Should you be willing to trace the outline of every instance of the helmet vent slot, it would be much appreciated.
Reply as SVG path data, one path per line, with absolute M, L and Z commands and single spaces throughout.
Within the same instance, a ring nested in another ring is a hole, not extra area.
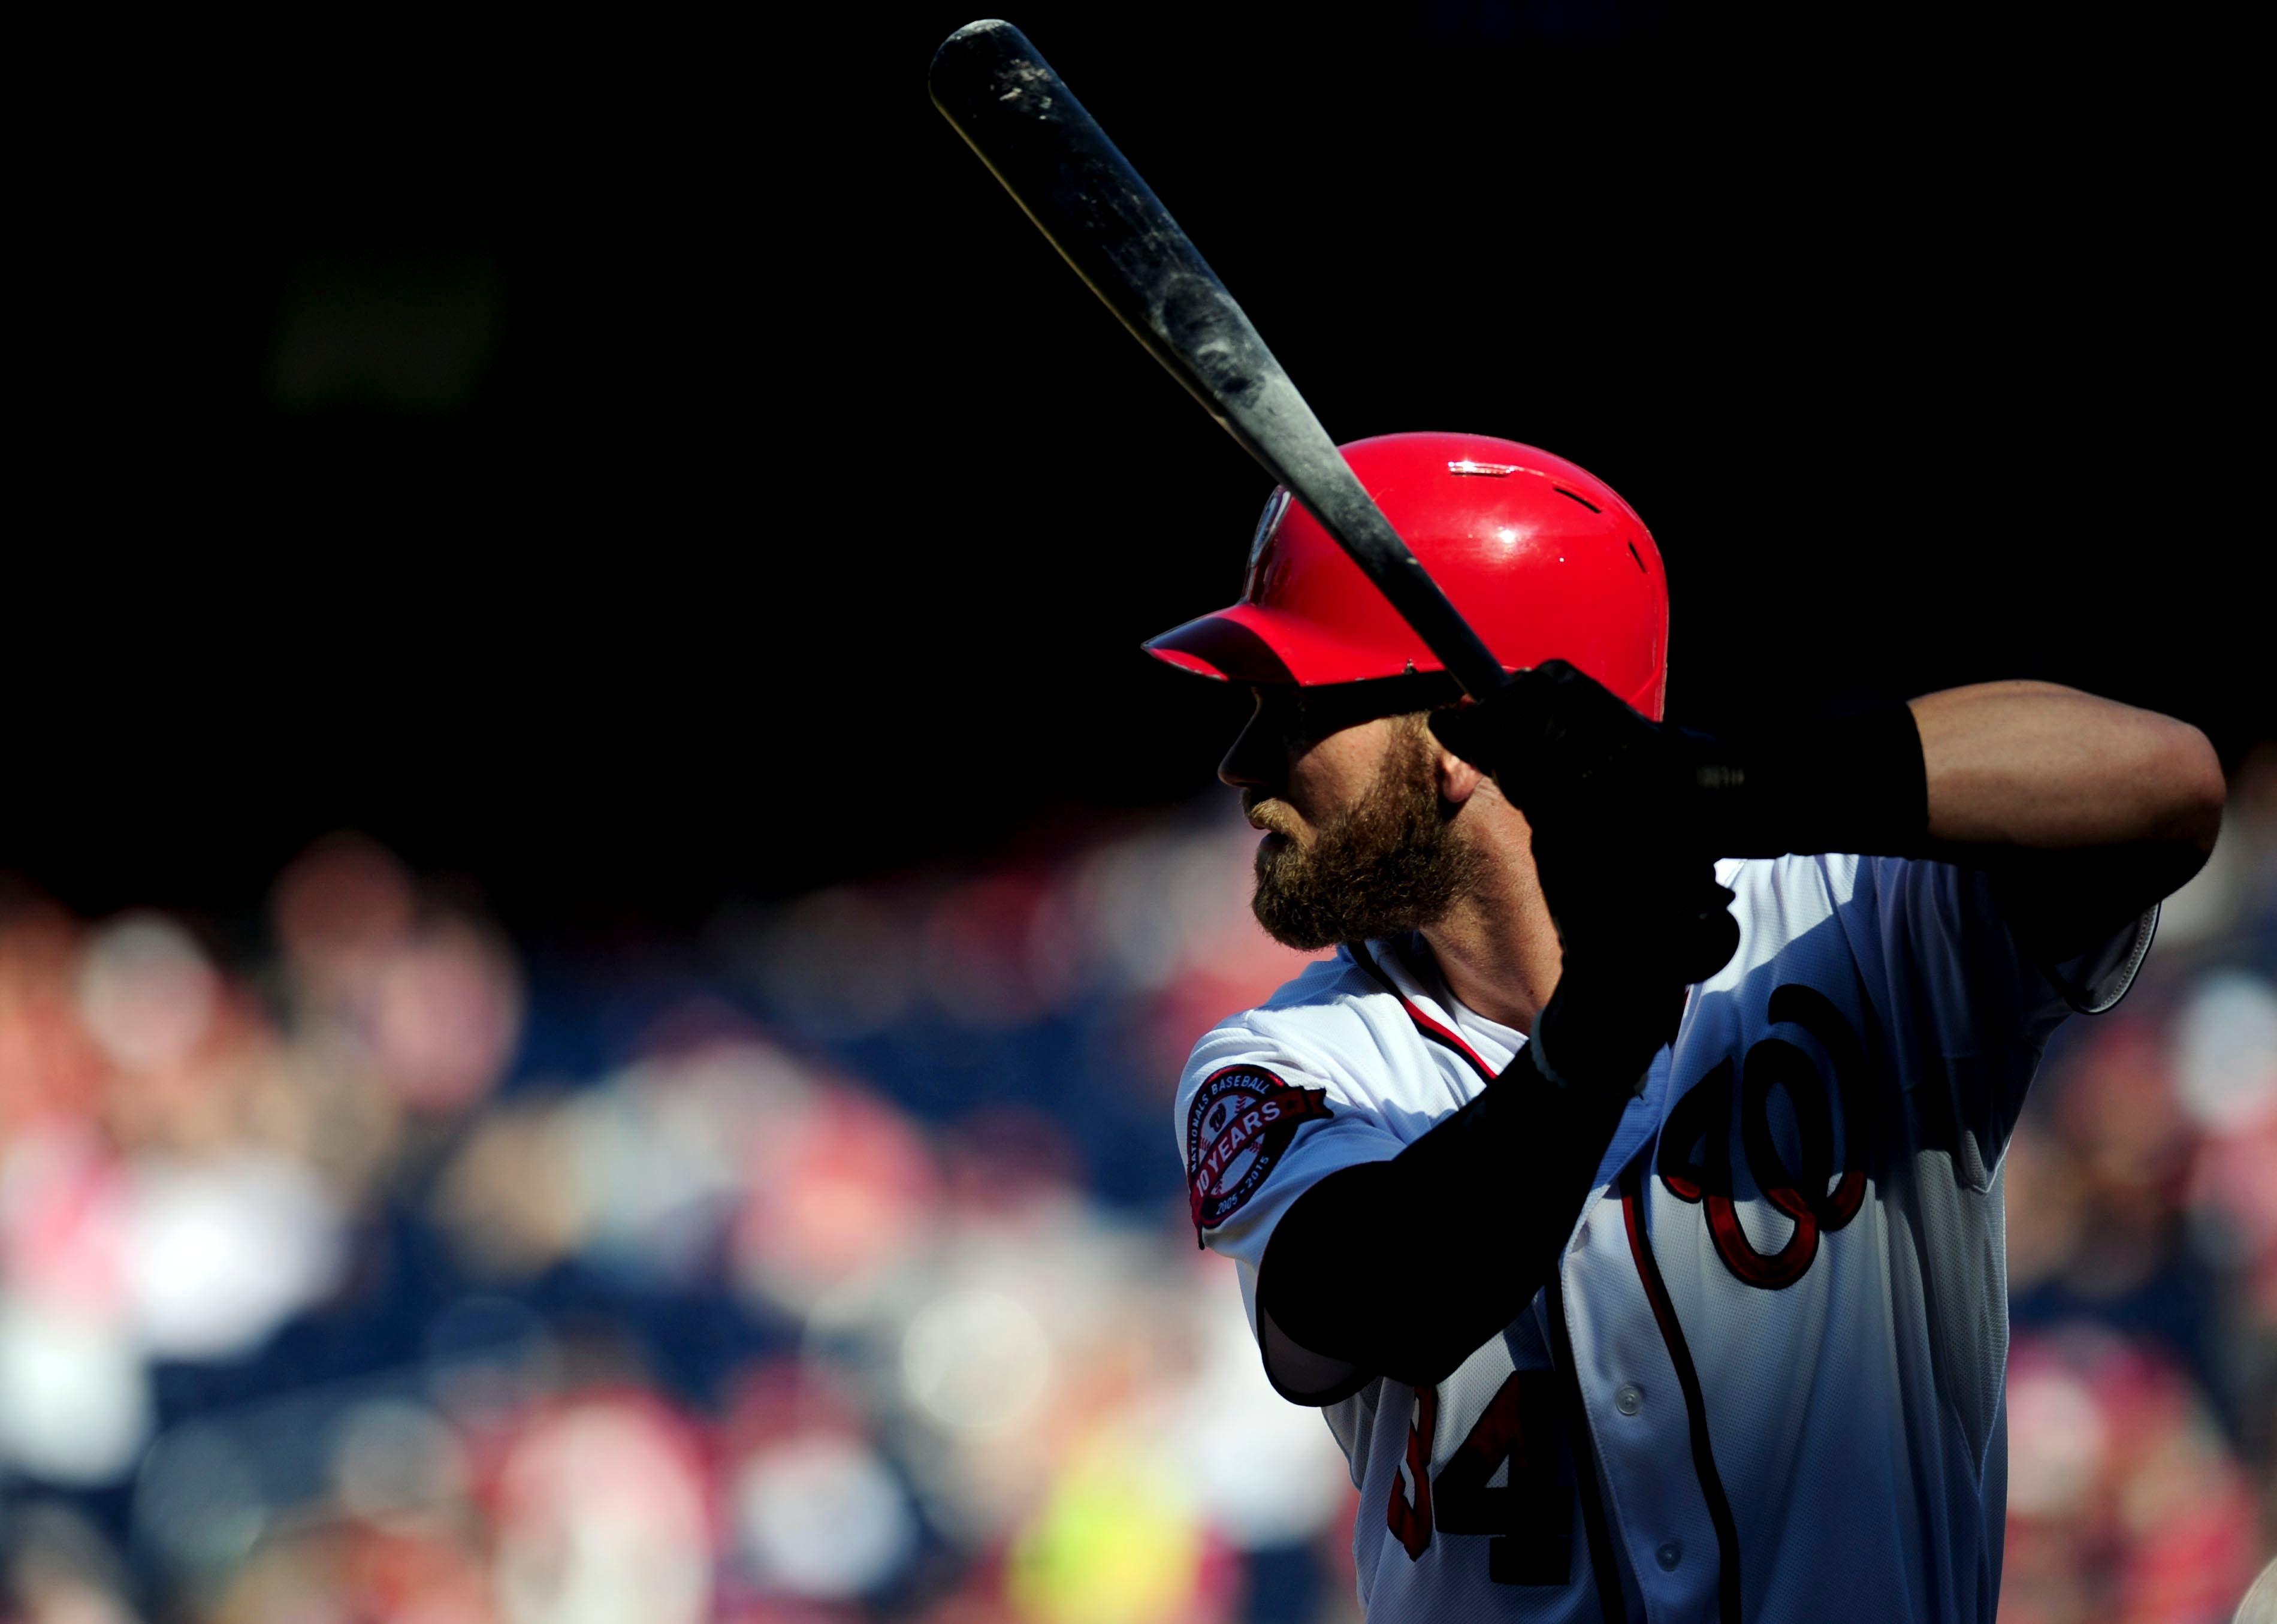
M 1595 503 L 1576 492 L 1565 487 L 1552 486 L 1557 492 L 1580 504 L 1593 513 L 1601 513 L 1602 509 Z
M 1649 575 L 1649 573 L 1636 548 L 1634 543 L 1632 541 L 1627 544 L 1627 548 L 1641 571 Z

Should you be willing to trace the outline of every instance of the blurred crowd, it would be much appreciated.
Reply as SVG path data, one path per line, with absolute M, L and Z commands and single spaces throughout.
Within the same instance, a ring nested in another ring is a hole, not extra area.
M 1266 1387 L 1226 1263 L 1195 1247 L 1169 1124 L 1170 1091 L 1192 1037 L 1297 971 L 1246 913 L 1252 831 L 1216 800 L 1183 813 L 1086 830 L 1018 860 L 880 880 L 724 918 L 702 936 L 604 953 L 506 940 L 464 887 L 421 876 L 361 836 L 324 840 L 286 868 L 257 917 L 80 919 L 25 888 L 0 889 L 0 1554 L 10 1618 L 36 1624 L 1345 1624 L 1355 1618 L 1348 1540 L 1356 1498 L 1326 1427 Z M 2011 1519 L 2002 1617 L 2014 1624 L 2205 1624 L 2228 1618 L 2277 1529 L 2277 751 L 2243 764 L 2217 861 L 2171 905 L 2141 983 L 2117 1013 L 2063 1030 L 2009 1156 Z

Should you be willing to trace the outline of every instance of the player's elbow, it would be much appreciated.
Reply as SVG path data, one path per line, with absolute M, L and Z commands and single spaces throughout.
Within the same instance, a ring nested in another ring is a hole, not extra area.
M 2174 721 L 2168 730 L 2161 779 L 2167 789 L 2167 833 L 2175 843 L 2193 846 L 2200 864 L 2212 853 L 2219 833 L 2226 801 L 2227 787 L 2219 756 L 2205 733 L 2189 724 Z
M 2121 843 L 2131 850 L 2135 863 L 2151 865 L 2162 879 L 2156 895 L 2167 895 L 2200 870 L 2214 848 L 2221 823 L 2227 789 L 2219 756 L 2205 734 L 2194 726 L 2171 718 L 2160 718 L 2132 766 L 2133 835 Z
M 1256 1295 L 1260 1319 L 1271 1321 L 1284 1376 L 1299 1367 L 1343 1366 L 1412 1385 L 1435 1385 L 1503 1326 L 1520 1305 L 1481 1287 L 1468 1258 L 1445 1247 L 1420 1249 L 1403 1241 L 1384 1221 L 1385 1213 L 1413 1211 L 1424 1203 L 1407 1170 L 1390 1159 L 1339 1170 L 1301 1195 L 1276 1227 L 1260 1263 Z M 1276 1375 L 1276 1388 L 1297 1403 L 1321 1402 L 1301 1394 L 1317 1390 L 1310 1379 L 1283 1380 Z M 1464 1208 L 1450 1221 L 1458 1231 L 1477 1216 Z
M 2162 718 L 2154 749 L 2139 765 L 2135 837 L 2095 852 L 2078 854 L 2083 876 L 2091 880 L 2083 890 L 2126 903 L 2113 917 L 2136 912 L 2180 888 L 2204 867 L 2214 847 L 2221 824 L 2227 789 L 2219 757 L 2203 732 L 2185 722 Z

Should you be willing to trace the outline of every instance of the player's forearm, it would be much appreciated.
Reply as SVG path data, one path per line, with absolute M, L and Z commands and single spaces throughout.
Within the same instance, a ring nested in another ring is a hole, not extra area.
M 1259 1303 L 1283 1333 L 1314 1352 L 1412 1385 L 1435 1384 L 1516 1316 L 1550 1277 L 1629 1097 L 1625 1088 L 1561 1089 L 1550 1085 L 1524 1052 L 1487 1091 L 1392 1158 L 1332 1173 L 1305 1193 L 1278 1224 L 1260 1270 Z M 1372 1283 L 1365 1293 L 1352 1289 L 1354 1279 Z
M 1945 690 L 1908 702 L 1920 735 L 1928 791 L 1928 836 L 1942 846 L 2073 850 L 2143 845 L 2210 853 L 2219 826 L 2225 791 L 2219 759 L 2203 734 L 2185 722 L 2066 688 L 2029 682 L 2001 682 Z
M 2004 682 L 1951 690 L 1855 718 L 1793 724 L 1720 741 L 1692 734 L 1678 748 L 1708 837 L 1728 856 L 1844 851 L 1865 855 L 1925 857 L 1984 869 L 2001 877 L 2015 910 L 2058 924 L 2057 934 L 2083 944 L 2171 892 L 2202 864 L 2217 832 L 2224 791 L 2218 761 L 2203 735 L 2184 722 L 2048 683 Z
M 2043 962 L 2057 962 L 2091 947 L 2182 885 L 2203 865 L 2218 832 L 2225 789 L 2217 757 L 2199 730 L 2173 719 L 2051 684 L 2009 682 L 1946 690 L 1909 703 L 1920 733 L 1927 785 L 1926 855 L 1988 871 L 2018 939 Z

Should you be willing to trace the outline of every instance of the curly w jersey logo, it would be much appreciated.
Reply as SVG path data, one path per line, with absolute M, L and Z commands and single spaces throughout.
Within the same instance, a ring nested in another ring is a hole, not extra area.
M 1303 1122 L 1329 1117 L 1325 1088 L 1293 1088 L 1272 1072 L 1253 1065 L 1233 1065 L 1213 1073 L 1200 1084 L 1189 1108 L 1186 1146 L 1191 1209 L 1197 1231 L 1218 1226 L 1238 1211 L 1262 1184 Z
M 1730 1272 L 1747 1285 L 1780 1290 L 1803 1277 L 1817 1254 L 1821 1235 L 1841 1231 L 1860 1210 L 1877 1150 L 1878 1127 L 1865 1053 L 1849 1020 L 1830 998 L 1809 986 L 1791 982 L 1777 987 L 1769 1000 L 1769 1020 L 1814 1038 L 1832 1068 L 1825 1071 L 1804 1048 L 1781 1036 L 1764 1036 L 1738 1058 L 1725 1056 L 1677 1102 L 1661 1132 L 1655 1163 L 1664 1189 L 1681 1201 L 1702 1205 L 1716 1252 Z M 1741 1221 L 1740 1209 L 1750 1194 L 1759 1194 L 1789 1225 L 1784 1239 L 1759 1247 Z

